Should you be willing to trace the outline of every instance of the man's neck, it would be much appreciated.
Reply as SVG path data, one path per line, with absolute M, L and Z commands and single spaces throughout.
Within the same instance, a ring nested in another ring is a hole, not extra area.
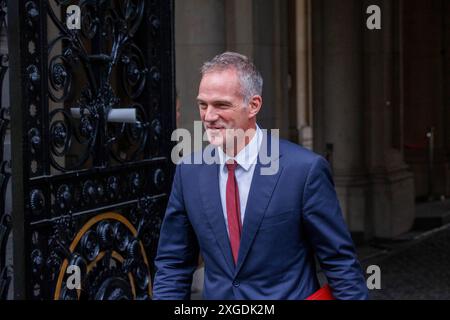
M 256 126 L 248 128 L 245 132 L 245 136 L 241 138 L 242 139 L 236 138 L 235 143 L 231 144 L 230 148 L 229 146 L 228 148 L 226 144 L 223 148 L 223 151 L 230 157 L 236 157 L 237 154 L 249 144 L 256 134 Z

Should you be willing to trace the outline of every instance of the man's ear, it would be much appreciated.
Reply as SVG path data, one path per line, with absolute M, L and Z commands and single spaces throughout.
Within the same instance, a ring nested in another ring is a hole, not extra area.
M 257 115 L 261 108 L 262 104 L 262 97 L 258 95 L 254 95 L 250 100 L 248 106 L 250 108 L 249 113 L 249 118 L 253 118 Z

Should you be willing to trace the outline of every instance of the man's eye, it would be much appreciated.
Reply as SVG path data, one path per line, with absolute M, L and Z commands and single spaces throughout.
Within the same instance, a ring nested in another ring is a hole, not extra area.
M 227 104 L 222 103 L 220 104 L 215 105 L 216 108 L 225 109 L 231 107 Z
M 200 103 L 199 106 L 201 109 L 206 109 L 207 107 L 207 105 L 205 104 Z

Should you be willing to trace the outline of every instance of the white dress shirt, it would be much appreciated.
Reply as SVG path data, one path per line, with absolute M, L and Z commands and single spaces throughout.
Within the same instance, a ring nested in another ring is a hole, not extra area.
M 239 192 L 241 220 L 242 226 L 244 222 L 244 216 L 253 175 L 257 161 L 259 151 L 262 141 L 262 133 L 260 128 L 256 125 L 256 133 L 247 145 L 233 158 L 224 153 L 221 147 L 217 148 L 219 155 L 220 162 L 219 177 L 219 184 L 222 209 L 228 233 L 228 224 L 226 202 L 226 187 L 228 176 L 228 171 L 225 164 L 229 159 L 236 161 L 237 165 L 235 170 L 235 174 Z

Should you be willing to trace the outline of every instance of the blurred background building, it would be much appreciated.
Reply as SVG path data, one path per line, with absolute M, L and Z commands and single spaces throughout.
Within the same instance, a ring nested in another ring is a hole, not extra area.
M 450 84 L 449 80 L 450 4 L 448 0 L 342 0 L 187 0 L 175 2 L 175 19 L 176 82 L 181 103 L 181 126 L 192 130 L 194 120 L 199 120 L 196 98 L 200 77 L 199 69 L 203 62 L 224 51 L 236 51 L 251 57 L 264 77 L 263 106 L 257 121 L 263 128 L 279 128 L 281 137 L 291 140 L 327 157 L 331 163 L 337 190 L 344 214 L 355 241 L 360 242 L 373 238 L 393 238 L 408 231 L 413 227 L 416 216 L 415 202 L 425 200 L 443 200 L 450 195 Z M 381 10 L 381 29 L 370 30 L 366 23 L 371 14 L 366 11 L 370 5 L 377 5 Z
M 170 159 L 172 129 L 178 126 L 193 131 L 193 122 L 199 119 L 196 99 L 202 63 L 225 51 L 236 51 L 251 57 L 264 77 L 263 107 L 257 119 L 260 127 L 279 129 L 281 136 L 323 155 L 330 162 L 341 205 L 364 267 L 373 262 L 381 267 L 383 291 L 379 291 L 372 297 L 381 299 L 424 298 L 447 298 L 450 291 L 450 262 L 447 249 L 450 244 L 450 0 L 123 0 L 112 1 L 0 0 L 0 299 L 150 299 L 154 270 L 153 261 L 174 167 Z M 85 273 L 82 293 L 64 288 L 65 270 L 72 263 L 81 266 Z M 63 26 L 69 4 L 80 4 L 82 23 L 79 31 L 69 31 Z M 136 117 L 133 121 L 112 123 L 108 117 L 110 108 L 134 108 Z M 367 22 L 374 13 L 366 10 L 373 5 L 380 9 L 380 29 L 368 29 Z M 89 114 L 76 117 L 72 114 L 72 107 L 89 108 Z M 201 292 L 201 268 L 194 284 L 198 296 Z

